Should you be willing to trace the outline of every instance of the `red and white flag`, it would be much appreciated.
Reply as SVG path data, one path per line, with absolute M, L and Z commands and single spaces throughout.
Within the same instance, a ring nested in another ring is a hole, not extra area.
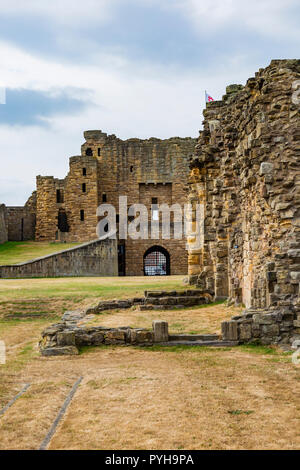
M 215 100 L 211 97 L 213 96 L 210 96 L 205 90 L 205 97 L 206 103 L 212 102 Z

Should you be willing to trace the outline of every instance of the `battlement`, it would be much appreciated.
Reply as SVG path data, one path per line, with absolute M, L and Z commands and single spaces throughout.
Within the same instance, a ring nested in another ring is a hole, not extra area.
M 107 138 L 107 133 L 104 133 L 100 130 L 86 130 L 88 131 L 84 131 L 84 137 L 86 141 L 94 140 L 99 141 Z

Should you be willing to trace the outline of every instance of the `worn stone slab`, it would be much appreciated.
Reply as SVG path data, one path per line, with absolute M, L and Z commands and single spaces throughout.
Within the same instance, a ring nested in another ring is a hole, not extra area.
M 240 343 L 237 341 L 168 341 L 170 342 L 159 343 L 160 345 L 165 346 L 178 346 L 182 345 L 189 346 L 195 346 L 202 347 L 200 346 L 213 347 L 227 347 L 236 346 Z
M 200 335 L 194 334 L 196 335 L 181 334 L 177 334 L 179 335 L 169 335 L 169 341 L 217 341 L 219 340 L 219 336 L 217 335 L 208 335 L 210 334 L 204 335 Z
M 226 321 L 221 323 L 221 325 L 222 337 L 224 341 L 237 341 L 239 337 L 238 332 L 238 323 L 234 321 Z
M 41 352 L 42 356 L 47 356 L 47 357 L 51 356 L 68 355 L 78 355 L 79 353 L 78 349 L 74 346 L 65 346 L 63 347 L 56 347 L 43 349 Z
M 168 341 L 168 324 L 166 321 L 154 320 L 152 324 L 154 336 L 154 342 L 163 342 Z

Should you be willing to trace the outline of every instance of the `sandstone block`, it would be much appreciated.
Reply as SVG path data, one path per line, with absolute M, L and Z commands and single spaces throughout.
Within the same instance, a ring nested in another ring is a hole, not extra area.
M 252 337 L 252 329 L 251 324 L 247 323 L 243 323 L 239 325 L 239 339 L 242 341 L 249 341 Z
M 237 322 L 233 321 L 224 321 L 226 322 L 222 322 L 221 327 L 222 335 L 222 339 L 225 341 L 236 341 L 239 339 L 238 330 L 238 326 Z
M 259 172 L 260 176 L 266 175 L 267 174 L 272 173 L 273 169 L 273 164 L 268 162 L 265 162 L 261 163 Z
M 74 331 L 70 331 L 67 330 L 57 333 L 57 345 L 60 346 L 75 346 L 75 333 Z
M 136 338 L 137 343 L 144 344 L 152 344 L 154 340 L 154 336 L 152 331 L 140 330 L 142 331 L 137 331 Z
M 262 334 L 265 336 L 272 336 L 270 337 L 278 336 L 279 334 L 279 325 L 277 324 L 272 324 L 270 325 L 263 325 L 262 328 Z
M 167 342 L 169 334 L 168 333 L 168 324 L 166 321 L 154 320 L 152 324 L 153 328 L 154 340 L 154 342 Z

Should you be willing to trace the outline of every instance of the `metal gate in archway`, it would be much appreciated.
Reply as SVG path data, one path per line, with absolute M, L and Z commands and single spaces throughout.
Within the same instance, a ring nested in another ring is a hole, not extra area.
M 170 256 L 167 250 L 162 247 L 158 246 L 153 246 L 146 251 L 144 255 L 144 275 L 149 276 L 170 275 Z

